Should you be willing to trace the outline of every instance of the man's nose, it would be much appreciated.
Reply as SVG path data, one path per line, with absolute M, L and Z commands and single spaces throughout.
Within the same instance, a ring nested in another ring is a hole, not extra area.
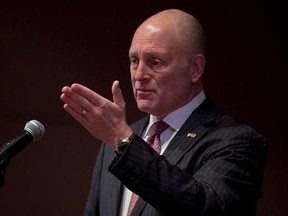
M 142 62 L 140 62 L 138 66 L 135 70 L 135 79 L 138 81 L 148 80 L 150 77 L 150 71 L 146 64 Z

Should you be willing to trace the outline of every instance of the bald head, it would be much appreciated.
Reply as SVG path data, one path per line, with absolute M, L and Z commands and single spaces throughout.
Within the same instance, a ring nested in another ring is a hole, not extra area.
M 176 9 L 169 9 L 160 12 L 152 16 L 147 19 L 141 24 L 137 30 L 148 27 L 153 28 L 157 28 L 161 29 L 169 36 L 175 37 L 176 40 L 182 45 L 186 52 L 186 54 L 191 54 L 193 55 L 201 53 L 201 54 L 205 54 L 206 50 L 205 34 L 201 25 L 197 19 L 191 15 L 183 11 Z
M 188 14 L 182 11 L 174 9 L 170 9 L 158 13 L 150 17 L 141 24 L 136 31 L 133 37 L 129 51 L 130 67 L 131 79 L 135 98 L 139 109 L 143 111 L 161 118 L 190 102 L 203 88 L 201 77 L 205 67 L 205 63 L 204 50 L 205 52 L 204 34 L 201 26 L 195 18 Z

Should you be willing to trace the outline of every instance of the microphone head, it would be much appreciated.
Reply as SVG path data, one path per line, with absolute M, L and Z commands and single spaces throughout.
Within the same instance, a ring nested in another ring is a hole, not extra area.
M 43 124 L 36 120 L 29 120 L 31 121 L 27 122 L 24 128 L 24 130 L 25 130 L 31 134 L 33 138 L 33 141 L 37 141 L 37 140 L 41 139 L 45 132 L 45 126 L 44 128 Z

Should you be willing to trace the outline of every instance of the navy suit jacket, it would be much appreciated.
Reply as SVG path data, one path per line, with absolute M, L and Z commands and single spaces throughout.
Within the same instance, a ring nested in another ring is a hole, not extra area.
M 179 216 L 183 215 L 198 216 L 256 216 L 257 201 L 261 196 L 261 184 L 266 155 L 266 140 L 249 126 L 237 123 L 229 116 L 217 110 L 209 100 L 205 100 L 191 115 L 185 122 L 162 155 L 158 155 L 145 141 L 140 138 L 148 123 L 148 116 L 138 121 L 132 125 L 133 131 L 138 135 L 119 157 L 108 145 L 102 145 L 98 154 L 92 180 L 91 188 L 84 211 L 84 216 L 119 216 L 123 188 L 123 184 L 141 197 L 133 209 L 132 216 L 145 216 L 168 215 Z

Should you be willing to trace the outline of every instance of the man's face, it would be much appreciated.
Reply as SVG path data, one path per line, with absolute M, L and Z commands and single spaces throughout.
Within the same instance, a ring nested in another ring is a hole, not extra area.
M 164 29 L 148 24 L 138 28 L 133 38 L 129 52 L 131 79 L 133 88 L 134 96 L 136 100 L 138 108 L 142 111 L 156 116 L 162 118 L 171 112 L 184 105 L 192 99 L 193 89 L 191 80 L 193 71 L 190 60 L 185 54 L 184 49 L 175 33 L 169 34 L 169 28 Z

